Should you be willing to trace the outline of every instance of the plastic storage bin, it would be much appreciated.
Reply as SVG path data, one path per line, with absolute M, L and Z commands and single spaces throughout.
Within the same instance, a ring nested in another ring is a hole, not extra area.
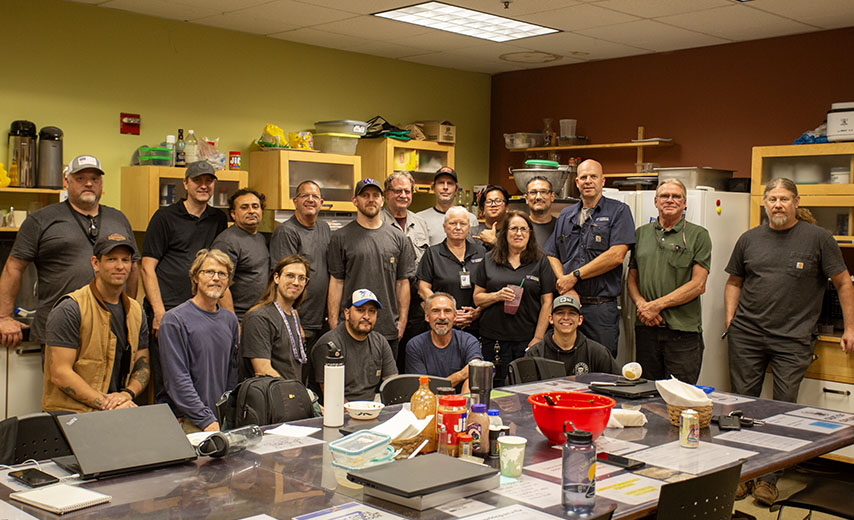
M 366 134 L 368 123 L 363 121 L 353 120 L 335 120 L 331 121 L 320 121 L 315 123 L 315 133 L 338 133 L 353 134 L 361 136 Z
M 328 446 L 333 455 L 334 461 L 343 466 L 347 466 L 351 468 L 359 468 L 368 466 L 373 459 L 380 458 L 387 453 L 391 438 L 387 435 L 367 430 L 363 430 L 331 442 Z
M 324 153 L 329 153 L 345 155 L 354 155 L 358 144 L 359 136 L 354 134 L 338 133 L 314 133 L 314 147 Z
M 544 142 L 543 135 L 538 133 L 515 133 L 511 134 L 504 134 L 505 142 L 506 149 L 519 149 L 543 146 Z
M 171 166 L 172 162 L 171 149 L 164 147 L 149 147 L 143 146 L 138 149 L 139 163 L 142 165 Z

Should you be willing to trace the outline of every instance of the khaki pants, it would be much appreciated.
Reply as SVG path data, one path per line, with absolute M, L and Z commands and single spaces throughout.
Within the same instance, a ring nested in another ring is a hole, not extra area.
M 185 434 L 195 433 L 204 431 L 198 427 L 192 422 L 185 418 L 179 418 L 178 420 Z

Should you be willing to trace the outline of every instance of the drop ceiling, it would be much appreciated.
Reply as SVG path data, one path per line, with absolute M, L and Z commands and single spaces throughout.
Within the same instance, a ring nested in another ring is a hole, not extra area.
M 854 0 L 752 0 L 744 3 L 734 0 L 511 0 L 506 6 L 503 0 L 442 0 L 447 3 L 558 29 L 559 33 L 502 43 L 498 43 L 375 17 L 371 13 L 411 5 L 419 0 L 70 0 L 75 2 L 259 35 L 278 39 L 424 64 L 489 74 L 677 50 L 854 26 Z

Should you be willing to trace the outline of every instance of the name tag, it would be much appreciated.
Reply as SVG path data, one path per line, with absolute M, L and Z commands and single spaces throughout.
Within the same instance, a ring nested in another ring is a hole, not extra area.
M 464 270 L 459 272 L 460 284 L 460 288 L 465 289 L 471 288 L 470 272 Z
M 604 216 L 603 216 L 596 218 L 596 220 L 597 222 L 602 221 L 606 221 L 606 222 L 610 220 L 610 217 Z

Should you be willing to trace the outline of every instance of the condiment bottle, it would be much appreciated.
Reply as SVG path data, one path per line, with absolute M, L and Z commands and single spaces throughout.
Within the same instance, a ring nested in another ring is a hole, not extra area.
M 565 510 L 580 514 L 586 514 L 592 512 L 595 502 L 595 475 L 596 449 L 592 442 L 592 434 L 586 431 L 574 429 L 566 432 L 566 424 L 564 424 L 564 431 L 566 435 L 566 441 L 562 449 L 562 503 Z
M 442 395 L 438 397 L 437 422 L 437 429 L 440 424 L 445 426 L 449 447 L 449 454 L 456 457 L 459 456 L 457 436 L 465 431 L 467 410 L 466 405 L 466 398 L 461 395 Z
M 462 433 L 458 435 L 459 455 L 460 458 L 471 458 L 473 453 L 473 440 L 472 435 L 466 433 Z
M 412 413 L 420 420 L 432 415 L 433 418 L 424 431 L 428 440 L 428 444 L 421 450 L 421 453 L 430 453 L 436 450 L 436 439 L 437 435 L 436 422 L 437 398 L 429 388 L 429 377 L 422 375 L 419 379 L 420 387 L 413 395 L 410 402 Z
M 438 439 L 438 453 L 447 455 L 451 456 L 450 449 L 450 444 L 447 432 L 444 424 L 439 424 L 437 433 Z
M 472 413 L 467 417 L 466 426 L 466 432 L 473 438 L 472 445 L 473 453 L 480 455 L 487 455 L 489 451 L 489 418 L 486 413 L 486 405 L 482 403 L 477 403 L 472 405 Z

